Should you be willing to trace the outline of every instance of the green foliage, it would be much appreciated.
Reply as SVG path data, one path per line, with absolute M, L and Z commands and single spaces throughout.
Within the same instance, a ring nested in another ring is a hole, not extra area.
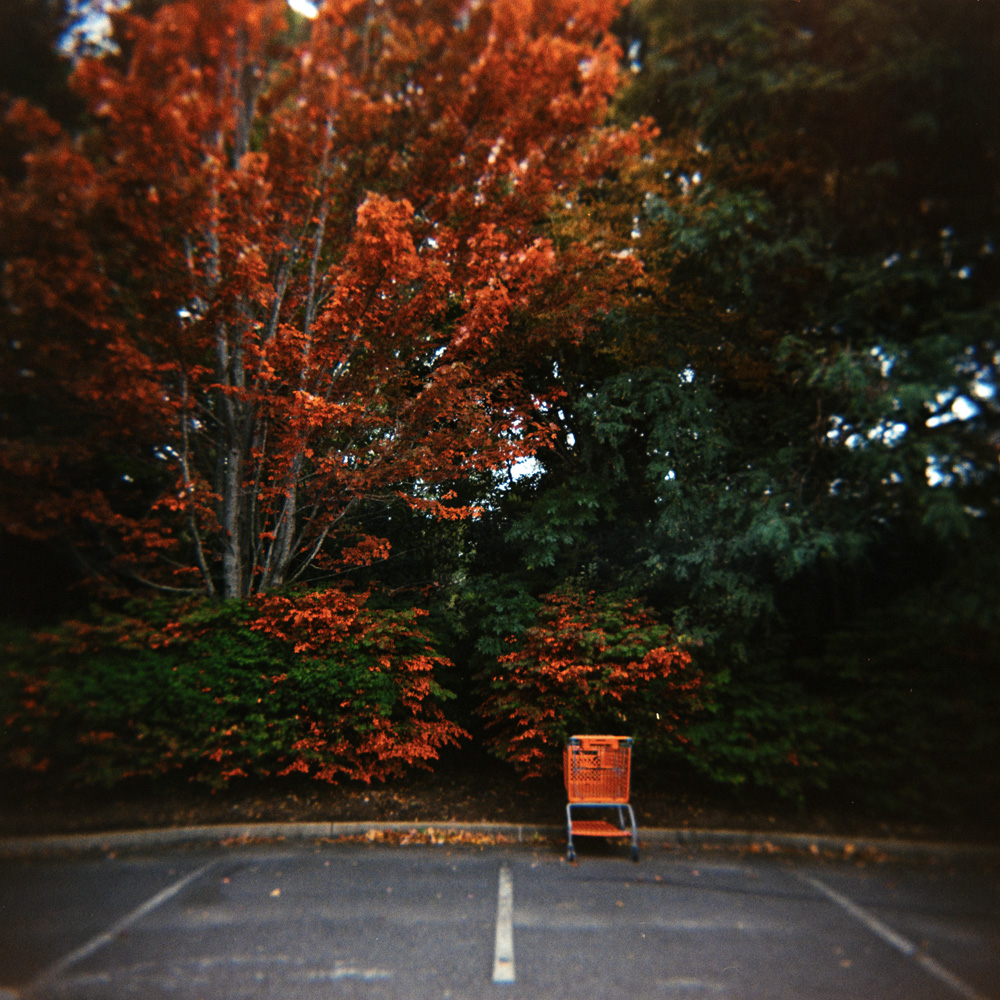
M 440 746 L 457 741 L 464 733 L 440 714 L 439 703 L 450 695 L 433 681 L 433 670 L 446 664 L 417 623 L 417 612 L 372 611 L 362 601 L 330 590 L 322 594 L 264 598 L 252 605 L 137 606 L 125 614 L 101 617 L 94 623 L 71 623 L 32 646 L 18 643 L 6 679 L 5 759 L 14 766 L 50 770 L 73 783 L 110 785 L 131 776 L 155 776 L 175 771 L 216 785 L 235 777 L 303 773 L 325 781 L 386 779 L 434 759 Z
M 521 519 L 512 524 L 508 535 L 509 541 L 524 550 L 526 569 L 554 568 L 567 551 L 573 550 L 592 530 L 614 514 L 615 502 L 610 482 L 597 483 L 580 478 L 563 487 L 557 486 L 542 493 Z
M 1000 680 L 994 666 L 1000 659 L 1000 601 L 986 537 L 963 549 L 966 558 L 936 579 L 914 571 L 939 566 L 954 542 L 930 552 L 897 555 L 857 584 L 857 597 L 849 603 L 828 586 L 785 600 L 791 629 L 755 646 L 753 660 L 713 676 L 712 713 L 699 719 L 686 731 L 692 743 L 687 759 L 700 776 L 754 794 L 769 793 L 803 802 L 827 793 L 881 815 L 959 821 L 995 811 L 1000 753 L 995 720 L 1000 709 Z
M 799 681 L 784 678 L 780 669 L 773 664 L 745 666 L 737 671 L 722 671 L 712 679 L 712 713 L 699 718 L 686 732 L 691 744 L 686 759 L 696 772 L 716 784 L 770 794 L 804 803 L 808 795 L 828 789 L 841 775 L 842 764 L 837 751 L 854 736 L 852 728 L 846 719 L 839 718 L 832 701 Z
M 920 582 L 883 606 L 865 610 L 830 634 L 815 668 L 837 681 L 837 687 L 827 686 L 835 698 L 840 718 L 848 728 L 848 741 L 830 749 L 840 788 L 857 787 L 868 806 L 886 812 L 924 813 L 940 817 L 975 817 L 984 812 L 995 814 L 1000 781 L 1000 738 L 995 721 L 1000 715 L 1000 683 L 995 666 L 1000 660 L 1000 601 L 993 560 L 968 547 L 964 563 L 932 581 Z
M 476 617 L 471 627 L 475 637 L 476 662 L 493 662 L 507 651 L 507 642 L 512 636 L 519 637 L 532 625 L 537 609 L 537 601 L 529 592 L 522 581 L 513 576 L 489 577 L 484 574 L 476 579 L 476 588 L 465 596 L 472 614 Z

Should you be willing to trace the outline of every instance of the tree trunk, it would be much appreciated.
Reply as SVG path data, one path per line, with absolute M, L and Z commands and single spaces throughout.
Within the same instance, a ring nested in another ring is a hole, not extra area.
M 245 568 L 242 548 L 243 496 L 243 453 L 238 441 L 231 441 L 225 455 L 225 467 L 223 471 L 222 521 L 223 537 L 223 593 L 226 601 L 245 597 Z

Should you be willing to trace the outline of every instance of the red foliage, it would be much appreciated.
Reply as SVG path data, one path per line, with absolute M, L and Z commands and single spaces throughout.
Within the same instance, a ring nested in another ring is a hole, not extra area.
M 367 597 L 329 589 L 318 593 L 267 595 L 221 608 L 201 598 L 182 608 L 152 604 L 134 616 L 106 617 L 97 624 L 68 622 L 52 635 L 33 637 L 41 669 L 17 669 L 3 678 L 11 693 L 0 753 L 0 761 L 22 769 L 50 767 L 71 783 L 115 783 L 127 777 L 180 773 L 217 786 L 239 776 L 269 777 L 301 773 L 322 781 L 390 779 L 436 760 L 443 746 L 456 745 L 469 734 L 444 716 L 441 705 L 451 695 L 437 684 L 434 672 L 450 666 L 421 626 L 422 611 L 392 611 L 367 607 Z
M 498 659 L 499 669 L 492 679 L 492 692 L 484 708 L 496 752 L 532 777 L 558 769 L 561 751 L 569 735 L 581 732 L 629 732 L 637 738 L 638 747 L 654 749 L 672 741 L 683 741 L 683 723 L 701 704 L 702 674 L 692 666 L 692 658 L 669 628 L 662 625 L 636 600 L 584 595 L 566 590 L 541 597 L 536 624 L 521 636 L 508 639 L 514 650 Z
M 617 81 L 616 49 L 605 34 L 618 5 L 597 0 L 390 3 L 327 2 L 306 36 L 295 41 L 284 0 L 193 0 L 160 4 L 152 17 L 117 16 L 123 56 L 82 61 L 74 80 L 92 115 L 86 134 L 71 138 L 21 103 L 8 108 L 6 124 L 30 135 L 25 182 L 0 192 L 0 224 L 6 239 L 3 292 L 18 359 L 6 389 L 21 399 L 25 424 L 4 435 L 2 520 L 13 531 L 55 532 L 89 542 L 93 563 L 159 588 L 236 598 L 272 591 L 299 578 L 317 558 L 340 561 L 339 530 L 361 503 L 406 501 L 441 517 L 471 513 L 443 498 L 449 482 L 531 453 L 551 433 L 522 377 L 559 343 L 580 339 L 591 315 L 625 287 L 637 268 L 616 246 L 589 249 L 579 237 L 551 241 L 540 234 L 555 204 L 638 150 L 646 131 L 597 130 Z M 375 539 L 342 554 L 347 562 L 384 555 Z

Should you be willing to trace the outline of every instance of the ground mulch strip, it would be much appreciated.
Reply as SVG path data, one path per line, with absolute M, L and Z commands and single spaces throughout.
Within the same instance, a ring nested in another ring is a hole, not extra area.
M 289 822 L 399 822 L 403 823 L 484 822 L 558 826 L 565 823 L 565 793 L 560 777 L 523 780 L 509 768 L 489 758 L 471 756 L 443 761 L 434 772 L 415 771 L 405 778 L 383 784 L 346 783 L 333 785 L 297 777 L 260 782 L 241 779 L 220 790 L 184 781 L 136 782 L 111 789 L 64 789 L 45 776 L 0 775 L 0 837 L 65 833 L 104 832 L 202 825 Z M 997 842 L 997 826 L 986 816 L 947 815 L 885 818 L 860 812 L 851 801 L 829 799 L 806 809 L 790 802 L 683 785 L 667 777 L 644 775 L 634 777 L 631 798 L 640 827 L 806 833 L 817 835 L 939 841 Z

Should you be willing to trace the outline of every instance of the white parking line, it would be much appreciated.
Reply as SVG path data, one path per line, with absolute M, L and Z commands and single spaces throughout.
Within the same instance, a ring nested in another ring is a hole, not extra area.
M 854 917 L 871 931 L 905 956 L 912 959 L 922 966 L 925 970 L 966 1000 L 988 1000 L 973 988 L 952 973 L 931 957 L 922 952 L 915 943 L 894 931 L 879 919 L 818 879 L 796 871 L 798 877 L 809 884 Z
M 506 866 L 502 866 L 499 873 L 498 888 L 498 897 L 493 975 L 493 983 L 513 983 L 515 979 L 513 940 L 513 887 L 511 872 Z
M 106 931 L 96 936 L 77 949 L 61 958 L 40 973 L 23 993 L 28 997 L 36 989 L 53 981 L 63 974 L 69 968 L 111 942 L 124 931 L 155 909 L 175 896 L 187 885 L 208 871 L 216 862 L 211 862 L 185 876 L 152 897 L 113 925 Z

